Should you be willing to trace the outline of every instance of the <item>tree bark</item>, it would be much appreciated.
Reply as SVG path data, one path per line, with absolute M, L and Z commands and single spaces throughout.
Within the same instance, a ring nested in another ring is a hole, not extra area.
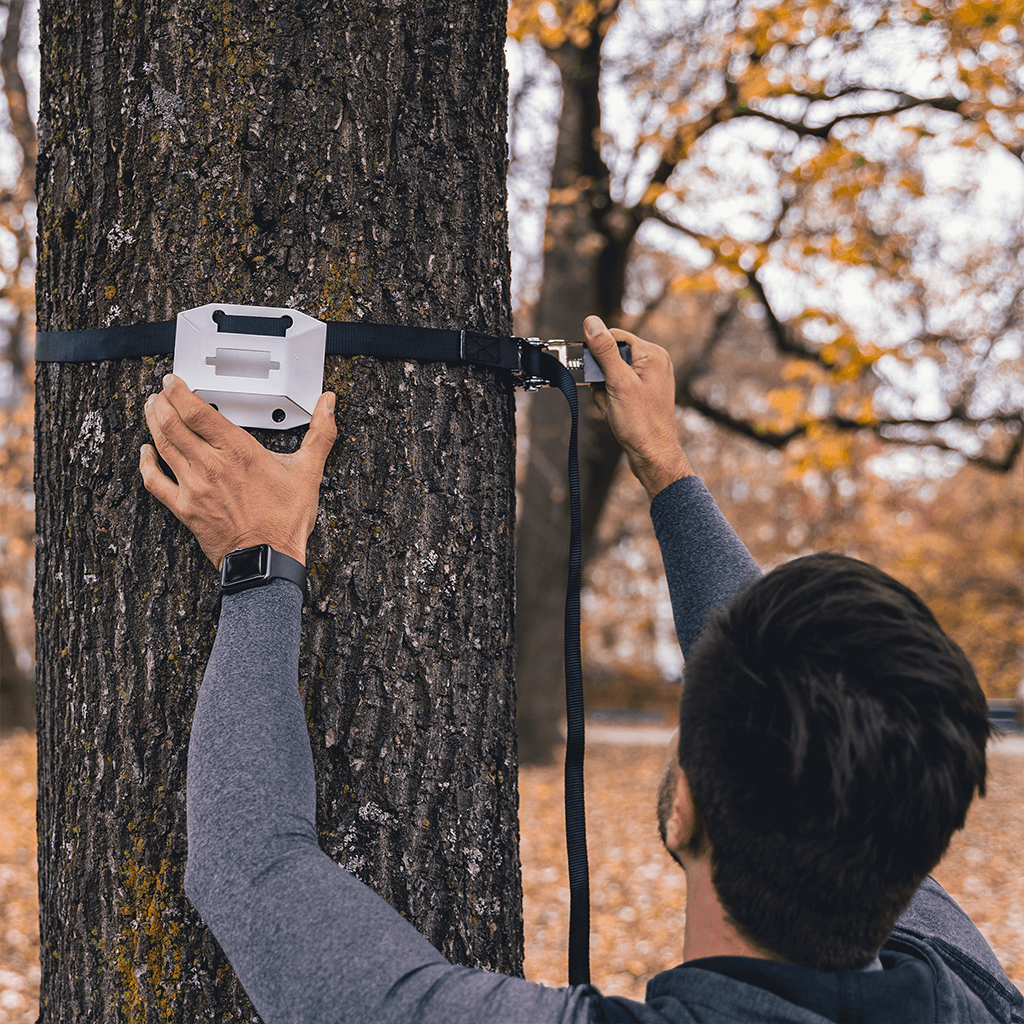
M 601 115 L 599 99 L 600 49 L 603 38 L 595 29 L 585 49 L 568 42 L 549 54 L 560 69 L 563 95 L 552 180 L 555 198 L 548 207 L 542 283 L 532 331 L 541 338 L 582 338 L 582 318 L 594 312 L 613 325 L 620 320 L 627 251 L 636 227 L 630 217 L 610 200 L 609 173 L 600 156 L 597 138 Z M 564 710 L 564 664 L 562 634 L 569 540 L 569 504 L 565 464 L 570 425 L 563 397 L 551 388 L 532 395 L 528 414 L 530 455 L 521 493 L 522 506 L 517 531 L 517 630 L 519 638 L 516 669 L 519 699 L 516 720 L 522 763 L 549 762 L 561 737 L 559 723 Z M 588 387 L 580 389 L 579 447 L 584 558 L 622 451 L 608 427 L 598 416 Z
M 421 5 L 350 0 L 334 4 L 130 0 L 71 5 L 43 0 L 40 132 L 38 323 L 48 331 L 162 320 L 211 300 L 290 306 L 317 316 L 510 332 L 510 308 L 505 196 L 504 5 L 469 0 Z M 378 890 L 453 961 L 521 974 L 522 944 L 513 694 L 514 422 L 511 387 L 494 373 L 462 367 L 328 357 L 326 386 L 336 391 L 339 437 L 325 471 L 318 525 L 311 539 L 300 673 L 316 767 L 319 827 L 323 849 Z M 181 889 L 186 854 L 184 788 L 189 722 L 216 627 L 216 576 L 193 539 L 142 487 L 136 464 L 146 433 L 142 404 L 171 366 L 170 358 L 39 365 L 36 396 L 37 584 L 42 1021 L 234 1021 L 255 1019 L 254 1010 Z M 295 450 L 297 433 L 254 432 L 270 448 Z

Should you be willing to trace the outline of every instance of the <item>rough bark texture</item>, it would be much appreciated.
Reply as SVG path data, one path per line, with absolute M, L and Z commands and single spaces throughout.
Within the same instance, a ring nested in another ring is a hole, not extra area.
M 159 320 L 212 300 L 294 306 L 315 316 L 510 331 L 505 193 L 504 4 L 471 0 L 417 5 L 361 0 L 332 4 L 130 0 L 74 5 L 43 0 L 38 323 L 48 330 Z M 325 849 L 381 892 L 454 961 L 517 973 L 522 961 L 513 680 L 514 421 L 510 385 L 489 372 L 440 365 L 328 359 L 327 385 L 338 392 L 339 438 L 326 469 L 318 526 L 311 540 L 300 671 L 316 764 L 321 838 Z M 256 1017 L 222 955 L 183 894 L 185 769 L 189 722 L 216 626 L 216 582 L 196 542 L 140 485 L 137 448 L 147 439 L 142 405 L 172 363 L 161 359 L 38 366 L 37 417 L 39 811 L 43 1021 L 248 1021 Z M 300 443 L 295 433 L 257 433 L 264 444 L 289 451 Z
M 585 50 L 568 43 L 550 54 L 560 68 L 563 94 L 551 188 L 563 198 L 548 207 L 542 284 L 532 332 L 542 338 L 582 339 L 582 318 L 594 312 L 614 326 L 620 318 L 627 250 L 636 226 L 627 218 L 617 216 L 609 195 L 609 174 L 599 154 L 597 135 L 601 117 L 598 92 L 601 34 L 594 32 Z M 561 738 L 558 724 L 564 712 L 564 667 L 562 635 L 569 538 L 569 506 L 565 464 L 570 426 L 565 400 L 550 388 L 532 395 L 528 418 L 530 443 L 529 463 L 521 491 L 522 506 L 517 531 L 518 730 L 520 758 L 524 762 L 548 762 Z M 580 474 L 584 559 L 621 451 L 609 428 L 598 416 L 588 388 L 581 388 L 580 397 Z

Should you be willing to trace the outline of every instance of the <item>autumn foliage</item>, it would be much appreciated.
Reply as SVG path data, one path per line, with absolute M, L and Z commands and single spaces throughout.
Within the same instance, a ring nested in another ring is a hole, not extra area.
M 511 39 L 559 58 L 562 68 L 598 49 L 604 98 L 615 91 L 617 107 L 593 128 L 588 174 L 549 195 L 546 250 L 560 246 L 559 216 L 575 202 L 589 203 L 594 228 L 583 240 L 590 248 L 623 247 L 621 301 L 611 318 L 670 347 L 676 361 L 678 395 L 694 460 L 761 563 L 766 565 L 813 547 L 835 547 L 879 563 L 921 591 L 976 662 L 989 695 L 1011 696 L 1020 680 L 1022 523 L 1024 210 L 1021 203 L 1024 145 L 1023 2 L 807 0 L 666 4 L 627 0 L 512 0 L 507 21 Z M 2 301 L 8 393 L 0 413 L 0 578 L 5 622 L 27 668 L 32 637 L 31 362 L 34 133 L 18 62 L 22 25 L 9 18 L 1 58 L 14 159 L 1 184 Z M 644 636 L 643 677 L 671 675 L 672 641 L 657 557 L 628 481 L 615 489 L 601 524 L 590 571 L 588 652 L 595 666 L 635 666 Z M 878 473 L 879 461 L 910 447 L 921 456 L 906 473 Z
M 603 96 L 615 91 L 616 116 L 603 116 L 594 139 L 603 170 L 578 181 L 576 192 L 592 197 L 595 225 L 608 247 L 631 243 L 629 286 L 617 319 L 640 321 L 668 296 L 689 290 L 717 293 L 725 322 L 736 306 L 755 305 L 777 351 L 795 361 L 782 387 L 764 390 L 767 407 L 757 411 L 711 400 L 698 372 L 682 374 L 679 400 L 729 428 L 781 448 L 799 435 L 835 447 L 835 434 L 871 430 L 883 440 L 951 449 L 991 469 L 1010 470 L 1022 450 L 1021 263 L 1021 157 L 1024 150 L 1024 87 L 1020 3 L 887 3 L 782 0 L 774 3 L 660 4 L 614 0 L 516 0 L 510 7 L 509 32 L 517 40 L 534 40 L 565 67 L 573 50 L 583 59 L 601 42 Z M 643 256 L 651 250 L 682 257 L 652 273 Z M 997 210 L 1000 183 L 1005 177 L 1009 206 Z M 552 204 L 568 202 L 564 186 Z

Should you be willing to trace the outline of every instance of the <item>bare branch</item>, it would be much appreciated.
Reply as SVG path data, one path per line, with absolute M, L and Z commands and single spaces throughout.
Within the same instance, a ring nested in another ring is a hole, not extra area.
M 886 443 L 920 447 L 934 447 L 960 455 L 967 461 L 996 472 L 1008 472 L 1013 469 L 1024 448 L 1024 415 L 1018 413 L 975 419 L 952 417 L 941 421 L 886 419 L 865 423 L 835 414 L 817 419 L 812 422 L 797 424 L 785 430 L 773 430 L 756 421 L 735 416 L 726 409 L 713 405 L 692 390 L 689 381 L 685 380 L 677 387 L 676 401 L 679 406 L 693 409 L 712 422 L 734 433 L 775 449 L 782 450 L 792 441 L 807 434 L 811 427 L 823 426 L 845 433 L 870 432 Z M 1013 441 L 1001 459 L 985 453 L 970 454 L 938 437 L 909 438 L 896 433 L 900 428 L 911 426 L 934 428 L 948 422 L 978 425 L 996 422 L 1004 424 L 1015 423 L 1019 426 Z
M 817 351 L 802 343 L 795 335 L 778 317 L 773 309 L 761 282 L 757 277 L 755 272 L 751 271 L 746 275 L 748 287 L 752 290 L 764 309 L 766 326 L 777 351 L 814 362 L 830 371 L 835 369 L 834 364 Z M 861 371 L 862 375 L 870 367 L 866 365 Z
M 828 122 L 820 126 L 807 126 L 803 120 L 793 121 L 773 115 L 755 108 L 740 106 L 733 115 L 735 118 L 755 117 L 780 126 L 804 137 L 815 137 L 826 140 L 837 125 L 850 120 L 863 119 L 875 119 L 894 115 L 921 106 L 930 106 L 935 109 L 959 112 L 964 101 L 951 96 L 928 99 L 915 97 L 902 93 L 896 93 L 897 101 L 891 106 L 871 111 L 851 112 L 838 115 Z M 822 101 L 823 97 L 815 97 L 810 94 L 793 92 L 788 94 L 810 100 Z M 877 91 L 858 88 L 852 92 Z
M 1020 426 L 1013 441 L 1001 459 L 982 453 L 974 455 L 969 454 L 940 438 L 931 437 L 925 438 L 905 438 L 896 433 L 887 433 L 880 430 L 875 432 L 880 439 L 887 442 L 918 447 L 934 447 L 960 455 L 968 461 L 992 471 L 1006 473 L 1013 469 L 1024 448 L 1024 417 L 1018 415 L 1003 422 L 1018 422 Z M 880 426 L 900 427 L 908 424 L 899 422 L 894 422 Z
M 691 394 L 694 381 L 710 371 L 711 359 L 716 348 L 722 340 L 738 309 L 738 296 L 734 295 L 729 303 L 717 316 L 699 354 L 676 370 L 676 385 L 677 393 Z
M 658 294 L 650 299 L 638 315 L 630 320 L 629 326 L 624 328 L 632 333 L 638 333 L 650 317 L 664 302 L 670 292 L 670 281 L 666 279 L 663 284 Z

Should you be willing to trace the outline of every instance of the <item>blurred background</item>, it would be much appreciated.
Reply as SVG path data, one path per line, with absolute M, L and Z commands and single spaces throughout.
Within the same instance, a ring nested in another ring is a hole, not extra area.
M 812 550 L 833 549 L 876 563 L 919 592 L 972 659 L 987 695 L 1010 716 L 1020 701 L 1024 644 L 1024 81 L 1023 0 L 513 0 L 509 12 L 509 217 L 517 333 L 579 339 L 581 318 L 591 312 L 667 347 L 675 360 L 679 426 L 691 460 L 759 563 L 765 568 Z M 38 72 L 37 3 L 11 0 L 0 4 L 0 558 L 0 727 L 32 729 L 34 198 Z M 669 724 L 682 666 L 646 499 L 584 400 L 584 659 L 590 712 Z M 518 395 L 519 523 L 520 746 L 526 811 L 537 813 L 559 737 L 561 601 L 550 567 L 563 563 L 567 415 L 559 393 Z M 0 844 L 0 882 L 5 892 L 3 969 L 29 978 L 0 1019 L 33 1019 L 33 776 L 31 735 L 6 744 L 5 809 L 22 808 Z M 1019 834 L 1020 776 L 1007 768 L 1008 811 L 964 855 L 962 899 L 980 876 L 972 912 L 979 921 L 1003 904 L 1020 871 L 978 863 Z M 523 821 L 528 925 L 556 897 L 529 893 L 545 871 L 560 886 L 557 868 L 531 866 L 532 844 L 558 834 L 556 799 L 549 820 Z M 1004 947 L 998 931 L 985 931 L 1021 984 L 1020 928 L 1006 917 Z M 608 786 L 625 783 L 638 754 L 610 767 Z M 644 961 L 629 975 L 638 992 L 653 967 Z M 599 745 L 592 760 L 595 772 L 611 755 Z M 637 919 L 632 904 L 614 912 L 629 924 Z
M 1024 534 L 1022 294 L 1024 287 L 1024 71 L 1021 3 L 781 1 L 513 0 L 509 14 L 510 142 L 509 205 L 518 332 L 546 337 L 580 336 L 580 320 L 589 311 L 669 348 L 676 366 L 680 428 L 692 462 L 759 563 L 765 568 L 811 550 L 832 549 L 876 563 L 918 591 L 973 660 L 988 697 L 1009 701 L 1022 681 Z M 612 448 L 593 436 L 584 468 L 585 648 L 590 707 L 672 708 L 681 662 L 645 497 Z M 519 550 L 535 556 L 530 536 L 556 537 L 545 509 L 563 502 L 564 435 L 551 439 L 545 411 L 559 395 L 521 395 Z M 558 691 L 558 667 L 524 649 L 545 624 L 536 614 L 551 576 L 532 573 L 521 556 L 517 600 L 521 646 L 517 670 L 521 699 L 540 702 L 534 687 Z M 520 712 L 520 748 L 526 762 L 549 757 L 552 734 Z
M 989 697 L 1014 698 L 1022 677 L 1024 532 L 1022 294 L 1024 287 L 1024 74 L 1020 2 L 769 0 L 514 0 L 509 13 L 509 211 L 517 331 L 544 336 L 567 315 L 574 328 L 588 311 L 667 346 L 676 361 L 681 431 L 696 467 L 762 567 L 824 547 L 878 563 L 920 592 L 972 658 Z M 32 357 L 37 4 L 16 1 L 0 6 L 4 108 L 0 112 L 0 509 L 3 724 L 30 723 L 33 640 Z M 591 459 L 600 479 L 587 512 L 585 651 L 593 704 L 659 708 L 673 704 L 681 663 L 644 495 L 613 453 Z M 541 475 L 545 502 L 564 503 L 563 448 L 531 444 L 532 406 L 562 401 L 549 392 L 520 396 L 520 483 Z M 519 577 L 519 608 L 537 603 L 533 592 L 551 584 Z M 530 513 L 518 531 L 542 527 L 544 515 Z

